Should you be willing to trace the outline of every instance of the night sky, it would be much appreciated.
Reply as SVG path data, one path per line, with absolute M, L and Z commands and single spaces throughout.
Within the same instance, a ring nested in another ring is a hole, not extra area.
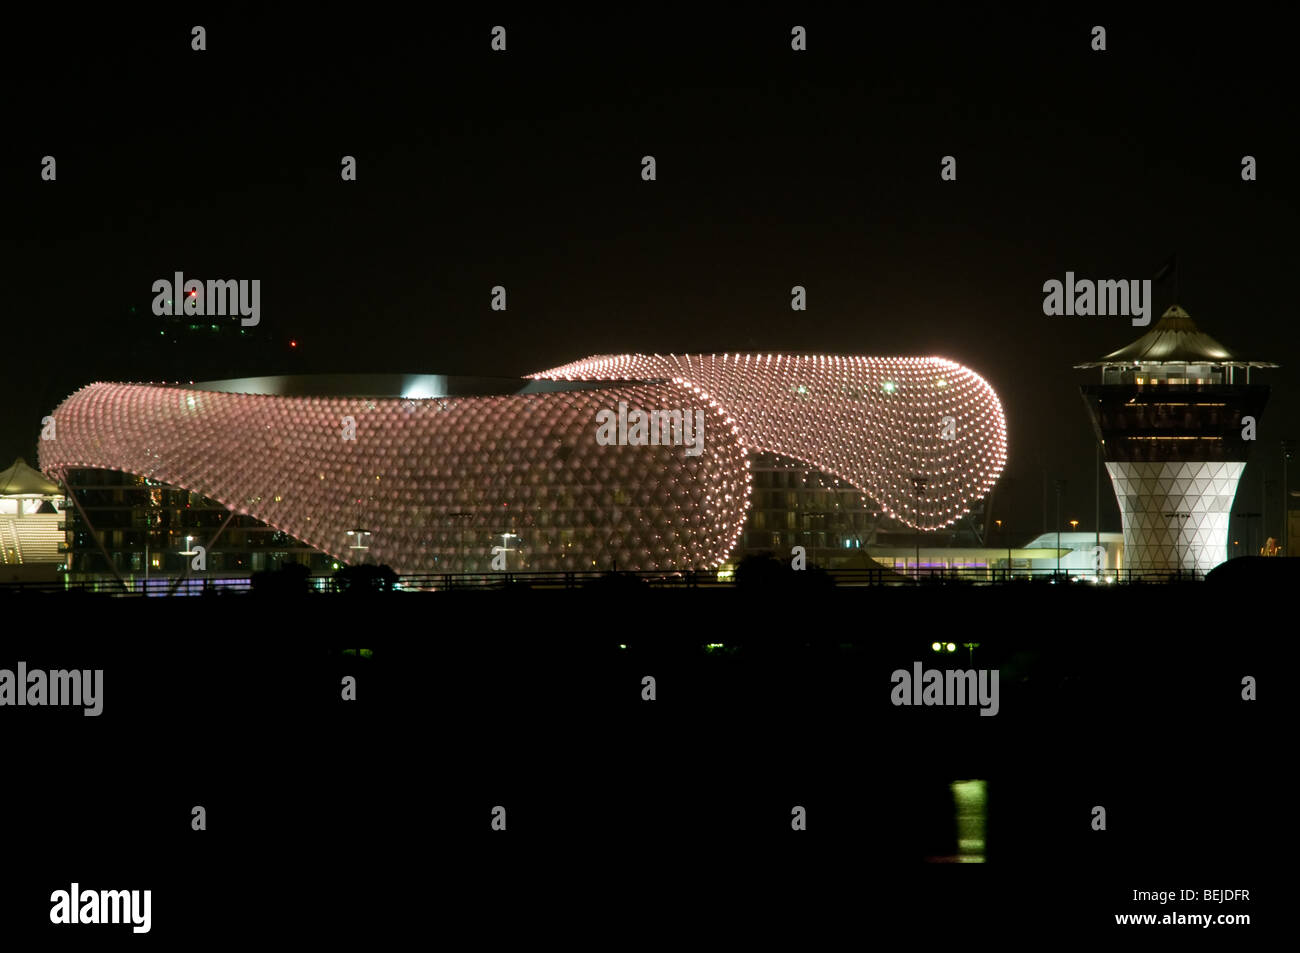
M 974 369 L 996 388 L 1008 413 L 1010 487 L 994 508 L 1027 538 L 1042 530 L 1042 475 L 1070 480 L 1061 516 L 1093 529 L 1093 438 L 1077 387 L 1098 374 L 1071 370 L 1143 334 L 1124 317 L 1044 317 L 1042 282 L 1056 277 L 1148 279 L 1173 252 L 1181 259 L 1181 302 L 1201 328 L 1240 356 L 1284 365 L 1255 379 L 1274 387 L 1236 508 L 1259 509 L 1261 460 L 1279 477 L 1278 440 L 1294 436 L 1300 347 L 1290 291 L 1296 247 L 1294 71 L 1283 26 L 1257 14 L 1149 22 L 1099 8 L 1080 15 L 947 14 L 926 5 L 908 21 L 793 5 L 775 15 L 637 6 L 604 17 L 517 15 L 502 7 L 424 20 L 315 11 L 292 23 L 256 12 L 74 20 L 61 12 L 12 24 L 0 47 L 5 96 L 0 177 L 6 400 L 0 419 L 0 469 L 20 454 L 34 463 L 41 416 L 91 380 L 205 379 L 258 373 L 409 372 L 517 376 L 595 353 L 765 350 L 948 357 Z M 150 285 L 180 269 L 187 277 L 261 279 L 262 326 L 242 342 L 211 345 L 201 336 L 159 352 Z M 1102 530 L 1120 529 L 1113 494 L 1103 482 Z M 1153 320 L 1173 301 L 1172 282 L 1156 286 Z M 507 287 L 508 312 L 489 310 L 491 286 Z M 358 181 L 340 182 L 341 156 L 358 158 Z M 808 52 L 790 50 L 792 25 L 808 28 Z M 507 52 L 489 50 L 491 26 L 507 27 Z M 940 181 L 941 156 L 957 157 L 957 182 Z M 56 156 L 58 181 L 40 181 L 41 156 Z M 790 288 L 807 287 L 808 311 L 790 311 Z M 1241 181 L 1241 157 L 1256 156 L 1259 181 Z M 1107 26 L 1107 51 L 1090 50 L 1092 25 Z M 207 51 L 190 50 L 190 27 L 207 27 Z M 642 182 L 640 158 L 655 155 L 658 181 Z

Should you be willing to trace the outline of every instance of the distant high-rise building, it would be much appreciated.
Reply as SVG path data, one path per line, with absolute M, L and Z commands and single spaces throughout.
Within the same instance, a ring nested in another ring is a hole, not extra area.
M 1205 573 L 1228 557 L 1228 528 L 1234 498 L 1268 397 L 1268 386 L 1250 383 L 1250 369 L 1278 367 L 1273 363 L 1240 360 L 1197 328 L 1182 308 L 1174 304 L 1140 339 L 1096 361 L 1075 366 L 1102 369 L 1102 383 L 1081 388 L 1120 506 L 1127 564 L 1130 569 Z

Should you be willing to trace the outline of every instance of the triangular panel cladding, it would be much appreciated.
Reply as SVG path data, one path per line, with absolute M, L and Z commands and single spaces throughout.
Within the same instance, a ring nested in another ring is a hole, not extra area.
M 1241 462 L 1107 462 L 1107 469 L 1113 482 L 1122 517 L 1128 567 L 1138 570 L 1163 570 L 1205 573 L 1226 559 L 1230 511 L 1245 464 Z

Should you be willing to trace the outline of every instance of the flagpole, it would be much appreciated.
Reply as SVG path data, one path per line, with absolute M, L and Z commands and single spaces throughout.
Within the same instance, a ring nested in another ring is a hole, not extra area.
M 1180 280 L 1178 254 L 1174 253 L 1157 271 L 1153 278 L 1153 282 L 1160 283 L 1167 279 L 1172 269 L 1174 279 L 1174 298 L 1173 305 L 1181 305 L 1180 294 Z

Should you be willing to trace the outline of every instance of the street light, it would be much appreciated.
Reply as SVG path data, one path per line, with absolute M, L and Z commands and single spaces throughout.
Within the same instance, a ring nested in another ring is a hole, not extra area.
M 353 563 L 364 561 L 365 554 L 369 547 L 368 545 L 369 539 L 372 535 L 370 531 L 359 528 L 346 531 L 346 535 L 353 538 L 350 548 L 353 552 Z
M 469 512 L 455 512 L 447 514 L 448 518 L 459 521 L 459 550 L 458 555 L 460 562 L 460 569 L 462 574 L 468 572 L 468 558 L 465 546 L 465 527 L 466 521 L 472 521 L 475 513 Z
M 1236 518 L 1247 520 L 1246 526 L 1247 534 L 1247 552 L 1252 548 L 1253 528 L 1248 520 L 1261 518 L 1262 514 L 1259 512 L 1248 512 L 1240 511 L 1233 514 Z
M 1059 578 L 1060 572 L 1060 528 L 1061 524 L 1060 517 L 1060 511 L 1061 495 L 1066 483 L 1063 479 L 1055 481 L 1056 499 L 1057 506 L 1056 511 L 1057 539 L 1057 562 L 1056 573 Z
M 1013 565 L 1012 558 L 1012 548 L 1008 530 L 1004 538 L 1007 546 L 1007 557 L 1006 577 L 1008 581 L 1011 579 Z M 1003 532 L 1003 520 L 994 520 L 1000 532 Z
M 1283 546 L 1282 555 L 1287 557 L 1290 553 L 1289 526 L 1289 499 L 1288 465 L 1293 455 L 1294 449 L 1294 441 L 1288 440 L 1282 440 L 1282 468 L 1283 496 L 1282 506 L 1283 530 Z
M 925 493 L 923 486 L 928 483 L 928 478 L 919 474 L 914 474 L 912 478 L 915 490 L 916 516 L 917 523 L 915 540 L 916 552 L 916 579 L 920 580 L 920 559 L 919 555 L 920 533 L 920 497 Z
M 1178 545 L 1176 550 L 1178 563 L 1177 571 L 1180 581 L 1184 560 L 1183 547 L 1184 543 L 1183 522 L 1193 514 L 1186 512 L 1171 512 L 1163 514 L 1168 518 L 1180 520 L 1177 531 L 1177 535 Z M 1195 579 L 1195 568 L 1193 568 L 1193 579 Z
M 995 518 L 994 522 L 999 535 L 1002 535 L 1002 520 Z M 1008 549 L 1007 577 L 1009 578 L 1010 560 L 1010 554 Z
M 804 533 L 805 539 L 808 544 L 807 549 L 812 556 L 812 561 L 814 565 L 820 566 L 817 560 L 818 547 L 815 541 L 819 534 L 811 528 L 813 519 L 821 519 L 820 529 L 821 533 L 826 533 L 826 517 L 834 515 L 831 511 L 806 511 L 804 515 Z M 828 557 L 828 565 L 830 561 Z
M 520 538 L 518 535 L 511 532 L 503 532 L 499 534 L 502 538 L 502 546 L 503 556 L 505 560 L 505 568 L 508 573 L 509 570 L 508 554 L 512 551 L 509 547 L 509 539 L 514 538 Z

